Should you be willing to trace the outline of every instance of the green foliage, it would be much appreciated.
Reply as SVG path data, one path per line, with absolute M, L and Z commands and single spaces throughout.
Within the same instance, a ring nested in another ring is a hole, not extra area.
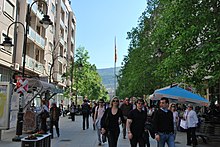
M 211 76 L 208 85 L 214 85 L 219 80 L 220 76 L 220 26 L 220 5 L 218 0 L 203 1 L 199 0 L 192 0 L 188 1 L 184 0 L 169 0 L 171 1 L 163 0 L 150 0 L 145 11 L 144 11 L 139 19 L 139 25 L 128 32 L 128 39 L 130 39 L 130 45 L 128 51 L 128 55 L 124 59 L 124 65 L 120 71 L 118 92 L 120 96 L 141 96 L 144 94 L 151 94 L 154 89 L 166 86 L 172 83 L 184 82 L 193 85 L 198 89 L 204 88 L 204 84 L 202 84 L 207 76 Z M 163 55 L 157 58 L 156 53 L 158 49 L 163 50 Z
M 103 85 L 101 79 L 100 75 L 98 73 L 95 65 L 91 65 L 88 61 L 89 57 L 88 51 L 83 47 L 78 47 L 75 54 L 75 59 L 73 67 L 73 70 L 70 69 L 69 73 L 71 73 L 71 71 L 73 71 L 73 82 L 74 80 L 72 87 L 74 87 L 76 91 L 76 93 L 74 94 L 80 95 L 84 97 L 87 96 L 89 100 L 96 100 L 102 97 L 108 98 L 106 91 L 107 91 Z

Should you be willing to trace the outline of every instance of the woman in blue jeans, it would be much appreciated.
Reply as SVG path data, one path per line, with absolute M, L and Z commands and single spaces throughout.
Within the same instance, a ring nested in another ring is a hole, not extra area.
M 125 122 L 124 117 L 123 119 L 122 111 L 119 107 L 119 99 L 116 97 L 114 97 L 111 102 L 111 106 L 105 112 L 101 120 L 101 130 L 102 134 L 106 134 L 107 132 L 107 135 L 109 147 L 117 147 L 117 144 L 120 131 L 119 124 L 120 126 L 121 122 Z

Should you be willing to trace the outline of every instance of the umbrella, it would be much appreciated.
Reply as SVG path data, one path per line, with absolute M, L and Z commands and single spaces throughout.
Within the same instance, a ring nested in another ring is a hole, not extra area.
M 193 103 L 197 105 L 206 106 L 209 104 L 209 101 L 206 99 L 197 94 L 193 93 L 182 88 L 178 86 L 170 87 L 171 86 L 156 90 L 150 98 L 152 100 L 160 100 L 162 97 L 166 97 L 172 100 L 173 101 L 177 101 L 179 103 Z

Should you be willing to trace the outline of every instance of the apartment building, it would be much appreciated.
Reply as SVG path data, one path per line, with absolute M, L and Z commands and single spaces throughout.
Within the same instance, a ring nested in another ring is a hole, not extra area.
M 0 44 L 3 43 L 5 35 L 7 35 L 7 28 L 9 27 L 9 23 L 10 24 L 16 20 L 16 0 L 1 0 L 0 3 Z M 13 58 L 14 54 L 13 48 L 11 48 L 7 49 L 2 46 L 0 46 L 0 81 L 10 81 L 11 78 L 13 74 L 12 71 L 14 67 L 14 62 Z M 12 42 L 14 42 L 14 30 L 15 26 L 11 26 L 9 29 L 9 32 L 8 36 L 12 38 Z
M 58 89 L 64 90 L 65 87 L 70 85 L 70 79 L 65 79 L 61 77 L 67 70 L 70 66 L 74 59 L 75 39 L 76 18 L 72 10 L 71 5 L 69 0 L 38 0 L 34 4 L 35 0 L 0 0 L 0 40 L 1 44 L 4 40 L 4 36 L 7 34 L 7 30 L 10 24 L 14 22 L 21 22 L 22 24 L 17 23 L 11 26 L 9 30 L 8 36 L 12 38 L 12 42 L 14 45 L 11 49 L 7 50 L 2 46 L 0 46 L 0 81 L 9 81 L 13 76 L 22 74 L 23 62 L 23 48 L 24 36 L 26 29 L 25 27 L 27 22 L 26 22 L 28 7 L 29 3 L 30 16 L 30 21 L 27 35 L 25 67 L 25 71 L 24 73 L 26 77 L 33 78 L 44 79 L 48 82 L 56 84 Z M 46 28 L 39 22 L 43 18 L 44 14 L 50 15 L 50 20 L 54 23 L 47 28 Z M 62 95 L 58 95 L 58 97 L 62 97 Z M 45 2 L 48 6 L 46 8 Z M 23 28 L 22 23 L 24 26 Z

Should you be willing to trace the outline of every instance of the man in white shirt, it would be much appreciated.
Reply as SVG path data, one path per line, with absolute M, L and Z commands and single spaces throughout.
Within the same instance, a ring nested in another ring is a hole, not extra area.
M 196 134 L 195 133 L 198 121 L 198 118 L 196 113 L 193 109 L 193 106 L 190 104 L 189 104 L 187 109 L 187 113 L 186 111 L 184 118 L 185 117 L 187 124 L 188 127 L 187 132 L 187 145 L 191 145 L 192 143 L 193 147 L 195 147 L 197 144 Z

